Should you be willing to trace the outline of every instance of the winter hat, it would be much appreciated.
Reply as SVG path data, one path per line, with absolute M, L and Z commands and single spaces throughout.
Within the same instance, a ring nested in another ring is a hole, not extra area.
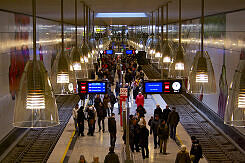
M 186 145 L 182 145 L 181 147 L 181 151 L 184 151 L 182 152 L 186 151 Z

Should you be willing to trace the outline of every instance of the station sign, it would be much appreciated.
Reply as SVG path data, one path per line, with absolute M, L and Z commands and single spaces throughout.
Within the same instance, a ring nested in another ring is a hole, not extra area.
M 128 93 L 128 88 L 120 88 L 120 100 L 125 101 L 126 101 Z
M 182 80 L 178 80 L 178 79 L 176 80 L 148 80 L 144 81 L 143 89 L 145 94 L 178 94 L 182 93 Z
M 107 82 L 105 81 L 90 81 L 92 80 L 85 81 L 81 81 L 79 80 L 77 81 L 78 85 L 78 93 L 81 94 L 106 94 L 107 92 Z

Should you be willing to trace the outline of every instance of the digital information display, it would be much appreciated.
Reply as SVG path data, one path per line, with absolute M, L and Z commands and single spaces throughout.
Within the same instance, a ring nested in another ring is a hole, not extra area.
M 145 93 L 149 93 L 147 92 L 154 93 L 152 92 L 157 93 L 162 93 L 163 83 L 161 82 L 146 82 L 145 85 Z
M 105 50 L 105 54 L 113 54 L 113 50 Z
M 157 80 L 152 81 L 148 80 L 144 82 L 144 93 L 147 94 L 177 94 L 182 93 L 182 80 L 161 80 L 155 81 Z
M 95 94 L 105 93 L 106 91 L 106 84 L 103 82 L 95 82 L 97 83 L 94 82 L 90 83 L 92 82 L 88 82 L 88 93 L 97 93 Z
M 78 81 L 78 88 L 79 94 L 103 94 L 107 93 L 107 86 L 106 82 L 102 81 Z
M 126 50 L 126 54 L 129 55 L 129 54 L 133 54 L 133 50 Z

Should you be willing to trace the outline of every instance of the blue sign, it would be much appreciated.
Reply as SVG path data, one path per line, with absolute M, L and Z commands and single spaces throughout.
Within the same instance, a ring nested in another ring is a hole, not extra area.
M 102 82 L 88 82 L 88 93 L 98 93 L 99 94 L 106 93 L 106 83 Z
M 155 80 L 151 81 L 147 80 L 144 82 L 143 89 L 145 94 L 177 94 L 182 93 L 182 80 L 175 79 L 177 80 Z
M 91 80 L 87 81 L 77 80 L 78 88 L 78 93 L 81 94 L 106 94 L 107 92 L 107 83 L 105 81 L 101 81 Z
M 162 84 L 164 83 L 160 82 L 146 82 L 145 85 L 145 93 L 162 93 L 163 91 L 163 85 Z
M 129 54 L 127 55 L 132 54 L 133 54 L 133 50 L 126 50 L 126 54 Z
M 113 54 L 113 50 L 106 50 L 106 54 Z

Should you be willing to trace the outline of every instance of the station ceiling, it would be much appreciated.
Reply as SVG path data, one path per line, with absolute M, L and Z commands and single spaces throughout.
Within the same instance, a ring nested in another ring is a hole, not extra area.
M 144 12 L 150 14 L 150 12 L 155 11 L 160 7 L 170 0 L 82 0 L 84 1 L 78 0 L 78 24 L 81 25 L 83 24 L 83 1 L 96 13 L 103 12 Z M 209 15 L 242 9 L 245 9 L 245 0 L 205 0 L 205 15 Z M 37 16 L 60 21 L 60 0 L 37 0 Z M 31 0 L 0 0 L 0 9 L 5 10 L 28 14 L 31 14 Z M 131 25 L 149 24 L 149 19 L 147 18 L 98 18 L 94 20 L 96 24 L 99 25 L 122 24 Z M 189 19 L 193 18 L 200 17 L 201 13 L 201 0 L 182 0 L 182 19 Z M 75 0 L 64 0 L 64 16 L 65 22 L 74 24 L 74 12 Z M 178 19 L 178 0 L 172 0 L 169 4 L 169 22 L 176 22 Z

